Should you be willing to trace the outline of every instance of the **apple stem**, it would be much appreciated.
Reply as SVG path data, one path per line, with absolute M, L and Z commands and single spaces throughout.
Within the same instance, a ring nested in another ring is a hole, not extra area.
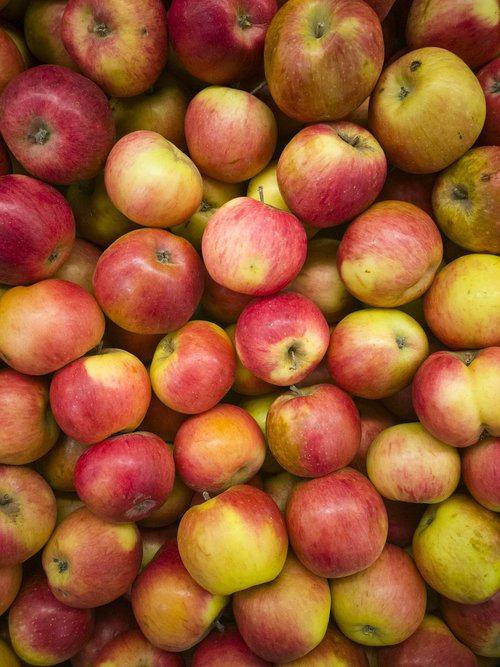
M 266 80 L 263 80 L 254 88 L 250 91 L 252 95 L 254 95 L 264 88 L 266 86 L 267 82 Z
M 264 204 L 264 193 L 263 186 L 258 186 L 258 190 L 260 202 L 263 204 Z
M 295 371 L 297 368 L 297 363 L 295 347 L 291 346 L 288 351 L 289 357 L 290 355 L 291 365 L 289 370 L 291 370 Z
M 206 491 L 203 491 L 202 494 L 203 499 L 206 501 L 210 499 L 211 498 L 210 494 Z
M 289 388 L 290 391 L 294 394 L 298 396 L 301 396 L 301 392 L 300 391 L 295 385 L 291 385 Z

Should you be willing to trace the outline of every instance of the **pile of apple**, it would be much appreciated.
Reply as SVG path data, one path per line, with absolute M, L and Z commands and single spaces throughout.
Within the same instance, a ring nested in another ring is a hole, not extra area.
M 75 667 L 255 667 L 275 664 L 308 667 L 467 667 L 497 665 L 500 645 L 500 5 L 493 0 L 0 0 L 0 667 L 65 664 Z

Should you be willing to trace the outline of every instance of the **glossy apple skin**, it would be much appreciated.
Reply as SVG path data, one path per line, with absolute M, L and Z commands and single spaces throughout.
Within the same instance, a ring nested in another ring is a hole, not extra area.
M 0 50 L 2 66 L 0 72 L 0 94 L 11 80 L 26 69 L 26 64 L 20 51 L 15 42 L 11 37 L 6 29 L 2 26 L 0 29 Z
M 243 396 L 261 396 L 274 390 L 274 386 L 256 376 L 247 368 L 243 364 L 236 353 L 236 364 L 234 381 L 232 387 L 232 391 Z M 234 323 L 227 326 L 225 329 L 234 346 L 236 324 Z
M 484 92 L 486 103 L 486 118 L 480 135 L 478 141 L 479 145 L 500 145 L 500 57 L 496 57 L 482 67 L 476 74 Z
M 213 280 L 234 291 L 255 296 L 263 296 L 272 294 L 282 289 L 297 276 L 305 261 L 307 252 L 307 237 L 303 225 L 294 215 L 245 196 L 231 200 L 220 207 L 212 216 L 206 226 L 202 241 L 202 256 L 207 270 Z
M 103 166 L 114 140 L 114 123 L 106 95 L 94 82 L 79 73 L 60 65 L 42 64 L 29 68 L 14 78 L 4 90 L 0 98 L 0 130 L 9 149 L 30 175 L 50 183 L 65 185 L 94 177 Z
M 292 489 L 286 505 L 285 516 L 291 546 L 302 563 L 317 575 L 328 577 L 344 577 L 366 568 L 378 558 L 386 541 L 388 526 L 387 513 L 381 497 L 369 480 L 356 470 L 347 466 L 329 474 L 299 483 Z
M 337 2 L 326 0 L 310 5 L 299 0 L 288 0 L 280 8 L 273 18 L 267 32 L 264 50 L 264 63 L 265 75 L 271 94 L 279 108 L 290 117 L 307 123 L 340 119 L 358 107 L 370 93 L 382 69 L 384 57 L 384 44 L 380 20 L 375 11 L 366 3 L 355 0 L 344 0 Z
M 275 502 L 263 491 L 249 484 L 238 484 L 199 504 L 193 505 L 181 518 L 178 529 L 178 546 L 183 563 L 194 579 L 207 590 L 220 595 L 229 595 L 237 591 L 272 580 L 279 574 L 285 562 L 288 546 L 288 538 L 284 520 Z
M 458 639 L 466 645 L 479 656 L 492 657 L 498 658 L 499 649 L 498 644 L 498 638 L 500 631 L 500 590 L 494 596 L 482 603 L 476 604 L 466 604 L 454 601 L 443 596 L 439 596 L 439 608 L 447 625 Z
M 76 230 L 74 217 L 71 208 L 63 195 L 53 187 L 33 177 L 21 174 L 6 174 L 0 177 L 0 282 L 7 285 L 26 285 L 52 276 L 68 258 L 74 244 Z
M 175 538 L 169 538 L 160 548 L 152 560 L 142 571 L 135 580 L 131 590 L 131 603 L 137 623 L 148 640 L 161 649 L 167 651 L 183 651 L 193 647 L 209 632 L 214 622 L 229 601 L 227 595 L 210 593 L 193 579 L 183 564 Z
M 223 654 L 228 663 L 236 667 L 271 667 L 272 663 L 257 656 L 249 647 L 245 642 L 237 628 L 232 624 L 224 623 L 223 631 L 216 628 L 212 630 L 209 634 L 198 643 L 193 652 L 191 663 L 192 667 L 217 667 L 220 663 L 220 659 Z
M 122 523 L 143 519 L 164 503 L 173 488 L 175 468 L 172 452 L 164 441 L 154 434 L 142 431 L 135 431 L 129 434 L 120 434 L 97 443 L 81 454 L 75 466 L 74 477 L 75 490 L 91 511 L 98 516 L 108 521 Z
M 382 646 L 400 643 L 412 635 L 421 623 L 425 615 L 427 598 L 425 583 L 409 554 L 404 549 L 387 543 L 378 558 L 369 567 L 350 576 L 330 580 L 333 618 L 342 632 L 353 641 L 366 646 Z
M 99 85 L 109 95 L 126 97 L 142 93 L 154 84 L 167 62 L 167 12 L 161 0 L 147 0 L 139 4 L 125 4 L 112 0 L 103 5 L 97 0 L 70 0 L 66 5 L 61 24 L 61 38 L 66 49 L 84 74 Z
M 133 667 L 139 663 L 154 667 L 181 667 L 185 664 L 182 656 L 177 653 L 162 650 L 150 643 L 139 629 L 133 628 L 126 631 L 110 640 L 96 655 L 93 667 Z
M 67 4 L 66 0 L 34 0 L 33 2 L 29 2 L 24 14 L 23 30 L 28 48 L 39 62 L 49 64 L 55 64 L 68 67 L 79 72 L 78 67 L 67 51 L 62 41 L 61 32 L 62 17 Z
M 500 511 L 500 439 L 496 437 L 486 437 L 478 442 L 462 450 L 462 476 L 466 487 L 475 500 L 485 507 L 494 511 Z
M 412 550 L 415 561 L 426 582 L 440 594 L 458 602 L 474 604 L 481 603 L 495 595 L 500 587 L 500 518 L 498 514 L 482 506 L 468 495 L 458 492 L 440 503 L 428 506 L 414 534 L 412 545 Z M 481 536 L 479 545 L 477 541 L 477 535 Z
M 128 591 L 140 568 L 142 557 L 142 549 L 140 533 L 135 523 L 111 523 L 96 516 L 84 505 L 70 513 L 59 523 L 42 550 L 42 565 L 52 591 L 57 599 L 74 607 L 83 608 L 93 608 L 106 604 L 123 595 Z
M 412 389 L 413 404 L 418 418 L 428 431 L 444 442 L 456 447 L 466 447 L 478 442 L 483 432 L 496 437 L 500 434 L 500 422 L 495 405 L 496 390 L 500 389 L 498 376 L 500 365 L 500 347 L 494 346 L 478 350 L 453 352 L 448 350 L 434 351 L 422 364 L 413 378 Z
M 163 229 L 144 228 L 132 231 L 120 237 L 103 251 L 96 266 L 93 281 L 94 293 L 105 314 L 119 326 L 135 333 L 166 333 L 178 329 L 190 319 L 200 301 L 204 284 L 204 268 L 201 258 L 189 242 Z
M 61 265 L 54 274 L 54 277 L 74 282 L 93 294 L 92 280 L 97 262 L 102 250 L 94 244 L 80 237 L 76 237 L 68 257 Z

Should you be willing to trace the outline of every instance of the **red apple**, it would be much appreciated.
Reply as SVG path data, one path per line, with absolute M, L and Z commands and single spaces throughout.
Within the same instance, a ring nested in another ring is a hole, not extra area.
M 462 452 L 462 476 L 466 487 L 475 500 L 487 508 L 496 511 L 500 511 L 500 437 L 485 437 L 477 443 L 467 447 Z
M 193 500 L 194 492 L 191 488 L 186 485 L 176 470 L 172 489 L 164 502 L 160 507 L 153 511 L 146 517 L 137 522 L 142 531 L 145 528 L 150 530 L 157 529 L 162 529 L 166 527 L 176 527 L 177 522 L 191 505 Z M 172 444 L 167 446 L 172 449 Z
M 498 639 L 500 631 L 500 591 L 484 602 L 476 604 L 461 603 L 442 596 L 439 597 L 439 608 L 447 625 L 456 637 L 478 655 L 488 657 L 499 657 Z
M 30 51 L 40 63 L 61 65 L 78 71 L 78 67 L 67 51 L 62 41 L 61 32 L 62 17 L 67 4 L 67 0 L 30 0 L 24 13 L 23 30 L 27 45 Z
M 237 628 L 232 624 L 228 624 L 224 623 L 223 630 L 215 628 L 204 638 L 196 645 L 192 654 L 191 663 L 192 667 L 219 667 L 221 656 L 233 667 L 271 667 L 271 663 L 258 657 L 249 647 L 245 642 Z
M 167 442 L 172 442 L 179 427 L 186 420 L 187 415 L 175 411 L 163 404 L 153 393 L 145 416 L 139 427 L 142 430 L 153 432 Z
M 269 383 L 257 377 L 247 368 L 243 364 L 236 353 L 236 364 L 234 380 L 232 386 L 232 391 L 244 396 L 261 396 L 273 391 L 275 387 Z M 225 330 L 234 345 L 235 337 L 236 324 L 234 323 L 226 327 Z
M 484 65 L 476 74 L 484 92 L 486 103 L 486 119 L 477 143 L 483 145 L 500 145 L 500 57 L 496 57 Z
M 404 501 L 397 501 L 384 498 L 384 504 L 386 508 L 388 516 L 388 531 L 387 542 L 404 548 L 411 546 L 413 535 L 426 508 L 426 504 L 415 503 L 411 503 Z
M 77 237 L 74 242 L 67 258 L 54 273 L 54 277 L 74 282 L 93 294 L 93 290 L 92 281 L 97 261 L 102 251 L 94 244 L 82 238 Z
M 2 566 L 0 568 L 0 615 L 3 615 L 9 608 L 17 596 L 21 586 L 23 577 L 23 567 L 21 563 L 15 563 L 17 564 Z
M 11 157 L 5 144 L 4 140 L 0 136 L 0 176 L 3 176 L 12 172 L 12 162 Z
M 200 304 L 209 319 L 222 325 L 234 324 L 245 306 L 251 301 L 253 297 L 247 294 L 243 294 L 227 288 L 213 280 L 207 271 L 205 275 L 204 290 Z
M 339 631 L 335 624 L 330 623 L 323 639 L 313 650 L 300 658 L 280 664 L 290 667 L 369 667 L 370 663 L 365 650 L 361 645 L 352 641 Z
M 437 174 L 412 174 L 393 167 L 389 169 L 384 185 L 377 199 L 378 201 L 392 200 L 404 201 L 415 205 L 433 217 L 434 214 L 432 204 L 432 191 Z
M 155 334 L 137 333 L 129 331 L 117 325 L 107 317 L 105 335 L 103 344 L 107 347 L 125 350 L 140 359 L 142 363 L 149 366 L 158 345 L 163 337 L 162 333 Z
M 162 650 L 148 641 L 141 631 L 135 628 L 127 630 L 106 643 L 97 654 L 91 667 L 135 667 L 138 663 L 150 667 L 181 667 L 185 664 L 182 656 L 177 653 Z
M 350 462 L 350 466 L 360 471 L 361 473 L 366 474 L 366 457 L 369 446 L 377 434 L 384 429 L 397 423 L 396 417 L 379 401 L 368 399 L 356 398 L 355 403 L 360 416 L 361 434 L 360 443 L 357 451 L 354 457 Z
M 177 525 L 174 524 L 155 528 L 143 526 L 139 520 L 138 524 L 140 529 L 142 542 L 143 552 L 141 567 L 141 571 L 150 563 L 159 550 L 167 540 L 176 538 L 177 529 Z

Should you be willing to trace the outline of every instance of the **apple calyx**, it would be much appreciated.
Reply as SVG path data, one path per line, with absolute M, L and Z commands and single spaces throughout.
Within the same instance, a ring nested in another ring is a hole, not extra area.
M 377 628 L 369 624 L 365 624 L 361 629 L 361 633 L 366 636 L 373 636 L 377 634 L 378 632 Z
M 405 336 L 399 335 L 395 338 L 398 349 L 402 350 L 403 349 L 407 346 L 407 337 Z
M 34 144 L 39 145 L 44 145 L 49 140 L 50 136 L 50 132 L 43 123 L 39 125 L 35 131 L 28 135 L 28 139 Z
M 20 509 L 19 505 L 9 494 L 5 493 L 0 498 L 0 511 L 8 515 L 11 520 L 15 522 L 20 513 Z
M 106 23 L 102 22 L 96 22 L 93 26 L 89 26 L 89 32 L 93 33 L 100 38 L 104 38 L 108 36 L 112 31 Z
M 67 560 L 58 558 L 59 557 L 55 557 L 51 560 L 56 564 L 58 573 L 62 574 L 68 570 L 69 568 L 69 564 Z
M 494 80 L 490 88 L 490 92 L 493 94 L 500 94 L 500 80 Z
M 467 189 L 463 184 L 458 184 L 460 185 L 455 185 L 452 189 L 452 198 L 456 200 L 465 200 L 469 198 L 468 190 Z
M 159 263 L 163 264 L 167 264 L 171 263 L 171 255 L 170 251 L 169 251 L 165 249 L 161 250 L 157 250 L 156 253 L 156 258 Z
M 240 13 L 239 11 L 237 18 L 237 23 L 239 27 L 243 30 L 250 28 L 253 25 L 251 19 L 250 15 L 246 13 Z

